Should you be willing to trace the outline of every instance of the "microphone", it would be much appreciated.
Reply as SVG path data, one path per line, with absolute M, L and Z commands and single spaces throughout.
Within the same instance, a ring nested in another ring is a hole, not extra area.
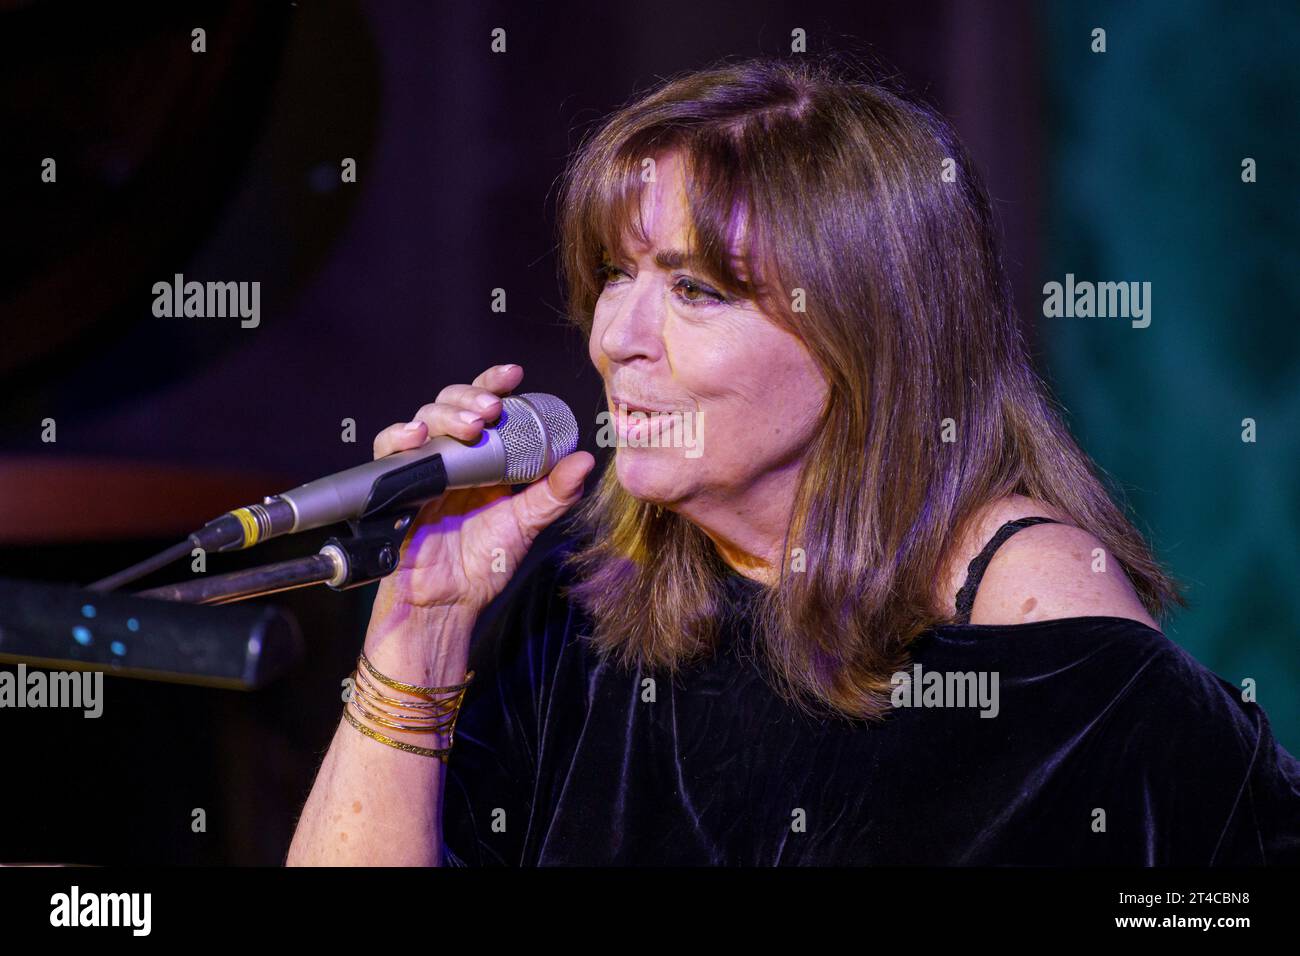
M 560 460 L 578 449 L 578 427 L 573 413 L 561 399 L 543 392 L 503 397 L 501 415 L 494 425 L 486 427 L 473 445 L 450 436 L 436 436 L 421 447 L 399 452 L 307 483 L 262 502 L 228 512 L 191 535 L 188 542 L 207 551 L 241 550 L 278 536 L 424 504 L 449 489 L 529 483 L 547 474 Z

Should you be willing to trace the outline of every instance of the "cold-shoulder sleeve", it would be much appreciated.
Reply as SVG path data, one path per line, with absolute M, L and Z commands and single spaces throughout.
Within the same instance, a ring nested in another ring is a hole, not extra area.
M 446 765 L 442 821 L 444 866 L 520 865 L 533 811 L 542 725 L 557 649 L 567 638 L 569 615 L 558 592 L 562 576 L 559 565 L 568 543 L 564 542 L 550 550 L 530 571 L 517 576 L 479 620 L 472 638 L 468 667 L 475 672 L 458 717 L 453 748 Z

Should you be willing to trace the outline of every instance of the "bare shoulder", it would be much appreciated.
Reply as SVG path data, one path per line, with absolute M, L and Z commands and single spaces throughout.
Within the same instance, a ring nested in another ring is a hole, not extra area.
M 1052 517 L 1063 523 L 1046 523 L 1021 529 L 1001 544 L 988 564 L 978 588 L 970 619 L 973 624 L 1013 624 L 1082 616 L 1106 616 L 1132 619 L 1158 630 L 1158 626 L 1143 606 L 1121 565 L 1096 536 L 1068 523 L 1068 517 L 1052 508 L 1021 496 L 1011 496 L 989 507 L 977 517 L 958 549 L 947 578 L 961 588 L 967 566 L 1004 522 L 1032 516 Z

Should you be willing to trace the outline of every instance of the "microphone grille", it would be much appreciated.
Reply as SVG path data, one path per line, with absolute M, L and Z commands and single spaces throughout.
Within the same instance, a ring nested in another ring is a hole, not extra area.
M 526 393 L 521 395 L 503 397 L 501 418 L 495 426 L 505 448 L 507 468 L 503 483 L 518 484 L 531 482 L 549 472 L 558 461 L 577 450 L 579 434 L 576 420 L 571 410 L 561 399 L 547 393 Z

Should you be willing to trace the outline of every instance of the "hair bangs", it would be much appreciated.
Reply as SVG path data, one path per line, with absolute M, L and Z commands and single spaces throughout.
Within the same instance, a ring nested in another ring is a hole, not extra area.
M 664 126 L 637 129 L 589 154 L 587 163 L 572 174 L 566 206 L 572 216 L 568 267 L 570 281 L 578 281 L 586 304 L 574 317 L 585 327 L 602 287 L 601 265 L 630 258 L 629 242 L 648 247 L 650 240 L 643 216 L 644 194 L 664 157 L 675 152 L 682 160 L 687 209 L 688 238 L 683 252 L 689 261 L 724 293 L 737 299 L 758 300 L 763 290 L 761 278 L 766 272 L 758 254 L 764 229 L 750 203 L 749 174 L 729 137 L 710 135 L 712 131 Z

